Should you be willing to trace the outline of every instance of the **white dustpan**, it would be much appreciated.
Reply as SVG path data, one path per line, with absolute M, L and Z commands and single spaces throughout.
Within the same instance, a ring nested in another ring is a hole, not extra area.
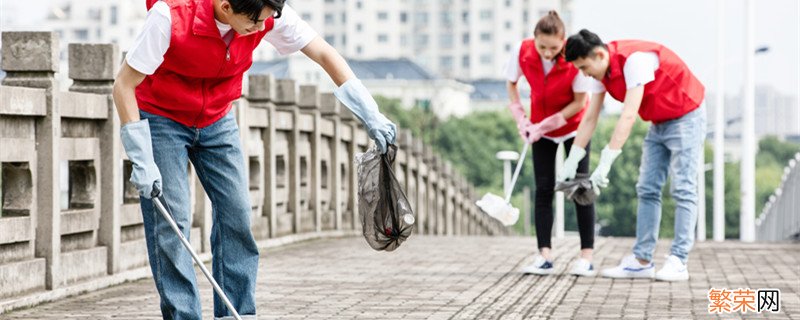
M 510 199 L 517 179 L 523 165 L 529 147 L 529 143 L 525 143 L 521 154 L 516 166 L 512 179 L 511 184 L 505 196 L 505 199 L 497 195 L 491 193 L 487 193 L 480 199 L 476 201 L 476 205 L 483 211 L 490 216 L 500 221 L 505 226 L 510 226 L 515 224 L 519 218 L 519 209 L 513 207 L 510 203 Z

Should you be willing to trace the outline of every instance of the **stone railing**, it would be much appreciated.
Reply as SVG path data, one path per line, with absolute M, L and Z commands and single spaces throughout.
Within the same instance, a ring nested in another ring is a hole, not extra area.
M 136 269 L 146 270 L 147 258 L 142 221 L 136 190 L 129 181 L 131 166 L 120 143 L 119 122 L 110 93 L 121 55 L 113 44 L 69 44 L 69 76 L 74 82 L 67 92 L 60 91 L 55 74 L 59 64 L 58 39 L 54 32 L 2 32 L 2 69 L 7 73 L 0 88 L 0 204 L 0 300 L 46 292 Z M 248 78 L 246 94 L 234 104 L 245 151 L 252 203 L 252 231 L 259 241 L 302 235 L 357 234 L 361 227 L 358 217 L 354 155 L 366 149 L 369 139 L 352 114 L 330 93 L 319 93 L 316 86 L 297 86 L 293 80 L 257 75 Z M 398 140 L 399 150 L 395 170 L 417 214 L 416 233 L 430 235 L 507 235 L 510 231 L 480 212 L 473 202 L 476 197 L 472 187 L 445 162 L 436 156 L 407 130 L 400 130 Z M 206 259 L 210 250 L 211 206 L 194 174 L 190 171 L 191 203 L 193 210 L 192 243 Z

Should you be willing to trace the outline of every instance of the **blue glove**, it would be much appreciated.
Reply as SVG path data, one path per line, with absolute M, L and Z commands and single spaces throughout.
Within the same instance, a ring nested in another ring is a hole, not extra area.
M 148 119 L 128 123 L 120 129 L 122 143 L 130 161 L 133 167 L 130 181 L 135 185 L 141 196 L 148 199 L 160 196 L 162 188 L 161 179 L 161 174 L 154 161 L 150 129 Z
M 571 180 L 575 178 L 578 166 L 580 161 L 585 157 L 586 153 L 585 149 L 578 146 L 573 143 L 571 147 L 570 152 L 561 169 L 558 175 L 557 181 L 562 182 L 567 180 Z
M 396 134 L 396 126 L 383 115 L 378 109 L 378 105 L 359 79 L 352 78 L 334 90 L 334 94 L 346 107 L 352 111 L 365 127 L 370 138 L 374 140 L 381 153 L 387 152 L 387 144 L 395 144 Z
M 608 186 L 609 180 L 606 178 L 614 161 L 621 153 L 621 149 L 617 150 L 610 149 L 607 145 L 602 151 L 600 160 L 598 164 L 590 178 L 593 188 L 594 192 L 598 195 L 600 194 L 600 189 Z

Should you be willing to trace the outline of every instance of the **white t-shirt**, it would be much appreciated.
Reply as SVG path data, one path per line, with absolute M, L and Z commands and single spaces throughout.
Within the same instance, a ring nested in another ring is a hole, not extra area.
M 149 76 L 154 73 L 164 60 L 164 55 L 169 47 L 171 34 L 171 15 L 169 6 L 164 1 L 158 1 L 153 5 L 148 14 L 143 28 L 129 50 L 125 60 L 134 69 Z M 284 5 L 281 17 L 275 20 L 273 29 L 265 35 L 264 40 L 272 44 L 281 55 L 293 53 L 303 48 L 318 35 L 305 21 L 303 21 L 289 5 Z M 232 31 L 230 26 L 214 19 L 223 39 L 227 33 Z
M 629 55 L 623 67 L 623 74 L 625 79 L 626 89 L 631 89 L 641 85 L 647 84 L 655 79 L 655 73 L 659 66 L 659 62 L 658 55 L 654 52 L 641 52 L 635 52 Z
M 584 75 L 579 71 L 573 80 L 572 85 L 573 92 L 580 93 L 596 93 L 604 91 L 604 86 L 598 81 L 593 78 Z M 519 42 L 511 52 L 504 69 L 504 73 L 507 80 L 516 83 L 523 74 L 521 66 L 519 64 L 519 54 L 522 42 Z M 544 138 L 552 141 L 557 144 L 567 140 L 576 136 L 577 132 L 573 131 L 572 133 L 557 137 L 544 136 Z M 555 60 L 548 60 L 541 58 L 544 74 L 546 75 L 551 71 L 555 64 Z

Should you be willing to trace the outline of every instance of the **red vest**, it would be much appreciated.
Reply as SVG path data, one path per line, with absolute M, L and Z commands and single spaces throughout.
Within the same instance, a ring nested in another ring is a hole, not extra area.
M 691 72 L 683 61 L 671 50 L 659 44 L 651 42 L 634 40 L 611 41 L 608 45 L 609 57 L 609 65 L 607 73 L 602 81 L 608 93 L 618 101 L 623 101 L 627 90 L 623 70 L 626 61 L 629 55 L 638 51 L 655 52 L 659 58 L 659 66 L 655 73 L 655 79 L 645 85 L 643 98 L 639 110 L 639 114 L 643 120 L 659 123 L 679 118 L 699 107 L 704 99 L 704 87 L 700 82 Z
M 554 66 L 548 74 L 544 75 L 543 65 L 536 49 L 534 39 L 527 39 L 522 42 L 519 54 L 519 64 L 524 75 L 531 87 L 531 122 L 537 123 L 554 114 L 559 112 L 574 100 L 574 93 L 572 89 L 572 84 L 579 71 L 570 63 L 565 61 L 564 57 L 559 55 Z M 567 120 L 567 124 L 558 129 L 545 133 L 546 136 L 559 137 L 576 131 L 584 114 L 586 105 L 582 109 Z
M 154 74 L 147 76 L 136 89 L 136 96 L 139 108 L 144 111 L 169 118 L 187 126 L 201 128 L 212 124 L 228 113 L 233 101 L 241 97 L 243 73 L 252 65 L 252 53 L 266 34 L 274 26 L 274 19 L 270 18 L 265 21 L 265 30 L 253 34 L 242 36 L 234 31 L 234 37 L 227 46 L 215 24 L 213 0 L 164 0 L 170 7 L 172 24 L 170 44 L 163 61 Z M 146 0 L 148 11 L 157 0 Z

